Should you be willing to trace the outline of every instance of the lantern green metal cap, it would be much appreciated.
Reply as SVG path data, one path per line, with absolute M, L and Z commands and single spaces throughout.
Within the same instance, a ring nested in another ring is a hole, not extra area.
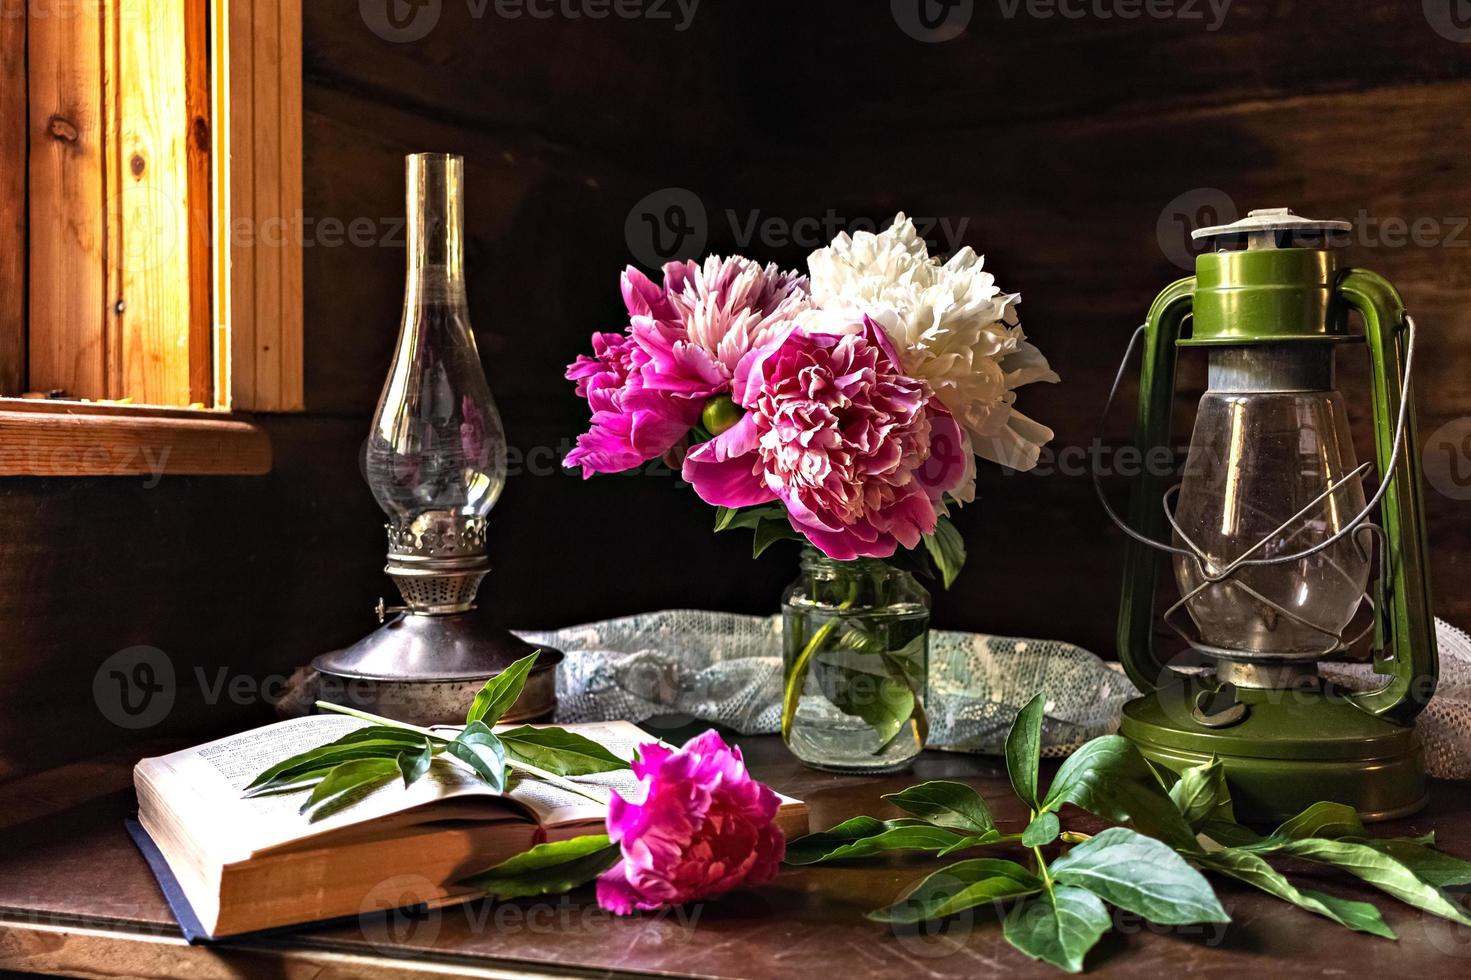
M 1213 346 L 1291 342 L 1341 342 L 1357 339 L 1348 334 L 1343 316 L 1334 316 L 1334 289 L 1339 270 L 1335 254 L 1325 248 L 1278 247 L 1296 234 L 1344 231 L 1351 226 L 1346 222 L 1312 220 L 1293 215 L 1288 208 L 1251 211 L 1247 218 L 1231 224 L 1201 229 L 1192 234 L 1198 240 L 1246 238 L 1246 250 L 1205 252 L 1197 260 L 1191 336 L 1179 339 L 1179 346 Z

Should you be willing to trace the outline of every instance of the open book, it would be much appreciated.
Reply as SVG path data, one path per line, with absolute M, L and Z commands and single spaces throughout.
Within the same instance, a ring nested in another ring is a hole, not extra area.
M 342 715 L 325 714 L 294 719 L 138 763 L 134 775 L 141 823 L 160 851 L 204 930 L 213 937 L 380 911 L 406 904 L 441 905 L 474 897 L 478 892 L 455 884 L 541 842 L 603 832 L 607 806 L 538 780 L 516 780 L 504 794 L 497 794 L 446 757 L 436 757 L 428 775 L 407 788 L 398 779 L 375 789 L 353 805 L 314 822 L 297 813 L 309 790 L 244 799 L 241 791 L 259 773 L 283 759 L 337 739 L 368 724 Z M 631 723 L 613 722 L 563 726 L 626 758 L 653 738 Z M 629 799 L 641 799 L 636 778 L 625 770 L 575 778 L 576 783 L 605 798 L 613 789 Z M 807 809 L 801 802 L 783 797 L 777 822 L 789 837 L 807 833 Z

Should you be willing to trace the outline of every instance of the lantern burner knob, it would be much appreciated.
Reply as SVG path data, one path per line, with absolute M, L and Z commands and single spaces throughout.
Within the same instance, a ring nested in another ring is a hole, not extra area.
M 1245 218 L 1228 224 L 1205 227 L 1191 231 L 1192 240 L 1199 241 L 1210 239 L 1246 236 L 1248 250 L 1254 250 L 1284 247 L 1295 234 L 1322 234 L 1351 231 L 1352 223 L 1341 220 L 1318 220 L 1297 215 L 1289 208 L 1252 209 Z

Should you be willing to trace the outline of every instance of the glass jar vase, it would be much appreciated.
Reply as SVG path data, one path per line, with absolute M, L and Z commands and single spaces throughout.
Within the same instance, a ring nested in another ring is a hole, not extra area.
M 807 765 L 823 770 L 851 773 L 882 773 L 902 770 L 923 748 L 929 731 L 925 712 L 930 594 L 909 573 L 875 558 L 837 562 L 808 547 L 801 557 L 801 573 L 783 596 L 784 687 L 782 730 L 786 746 Z

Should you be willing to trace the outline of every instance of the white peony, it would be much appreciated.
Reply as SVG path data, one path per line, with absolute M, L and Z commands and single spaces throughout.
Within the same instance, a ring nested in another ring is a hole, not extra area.
M 1002 293 L 989 273 L 982 270 L 983 259 L 967 246 L 942 265 L 930 256 L 912 221 L 901 212 L 886 232 L 841 234 L 827 247 L 808 257 L 813 308 L 801 315 L 800 322 L 809 329 L 846 333 L 860 328 L 865 314 L 881 325 L 895 345 L 907 374 L 926 380 L 942 403 L 952 412 L 971 443 L 972 453 L 1017 470 L 1035 467 L 1042 446 L 1053 437 L 1053 431 L 1015 410 L 1015 389 L 1033 382 L 1059 382 L 1041 352 L 1027 341 L 1014 312 L 1020 296 Z M 965 503 L 974 497 L 973 477 L 955 495 Z

